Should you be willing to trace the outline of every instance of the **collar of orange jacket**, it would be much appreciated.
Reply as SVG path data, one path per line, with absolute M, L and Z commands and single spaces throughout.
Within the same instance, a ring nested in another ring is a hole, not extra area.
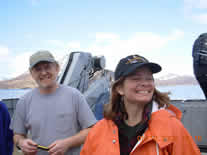
M 182 116 L 182 112 L 177 108 L 173 105 L 170 105 L 168 108 L 164 109 L 158 109 L 158 110 L 153 112 L 151 116 L 151 118 L 149 122 L 149 126 L 147 130 L 149 130 L 148 132 L 146 131 L 144 143 L 145 143 L 150 140 L 154 139 L 159 145 L 161 148 L 166 146 L 167 145 L 168 145 L 174 141 L 173 139 L 176 138 L 173 134 L 171 121 L 169 121 L 169 118 L 173 118 L 172 117 L 177 119 L 180 120 Z M 152 105 L 154 106 L 156 103 Z

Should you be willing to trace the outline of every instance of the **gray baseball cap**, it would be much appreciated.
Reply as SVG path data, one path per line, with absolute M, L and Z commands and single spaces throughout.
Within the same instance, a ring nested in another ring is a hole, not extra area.
M 42 51 L 37 51 L 37 52 L 30 56 L 29 62 L 30 64 L 29 69 L 31 69 L 37 64 L 40 62 L 44 61 L 49 62 L 57 62 L 54 58 L 54 57 L 49 51 L 45 50 L 40 50 Z

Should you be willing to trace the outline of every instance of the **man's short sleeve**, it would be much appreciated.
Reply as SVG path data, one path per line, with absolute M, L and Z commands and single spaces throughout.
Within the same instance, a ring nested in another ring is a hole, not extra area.
M 26 113 L 26 109 L 25 100 L 26 99 L 22 98 L 17 102 L 16 107 L 16 108 L 11 124 L 11 130 L 12 128 L 14 133 L 23 134 L 27 134 L 27 131 L 25 127 Z
M 95 118 L 95 117 L 87 102 L 86 101 L 85 97 L 80 93 L 78 93 L 77 96 L 77 100 L 76 100 L 77 102 L 76 107 L 77 113 L 77 117 L 79 122 L 82 129 L 87 128 L 95 124 L 98 121 Z

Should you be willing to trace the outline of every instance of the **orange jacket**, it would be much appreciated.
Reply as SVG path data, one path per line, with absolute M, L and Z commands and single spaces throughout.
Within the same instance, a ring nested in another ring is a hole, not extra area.
M 139 140 L 129 155 L 190 155 L 200 155 L 200 152 L 192 137 L 190 135 L 179 120 L 182 115 L 181 111 L 171 104 L 170 107 L 166 109 L 158 109 L 152 113 L 151 118 L 149 121 L 149 125 L 142 137 L 137 137 L 138 141 Z M 118 133 L 118 129 L 114 122 L 110 120 L 103 119 L 97 123 L 90 131 L 88 135 L 84 145 L 81 151 L 80 155 L 120 155 L 119 140 Z M 153 102 L 153 107 L 155 105 Z

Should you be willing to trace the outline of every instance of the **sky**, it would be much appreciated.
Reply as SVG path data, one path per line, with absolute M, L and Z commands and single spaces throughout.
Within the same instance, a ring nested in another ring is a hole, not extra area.
M 207 22 L 207 0 L 127 0 L 74 0 L 8 0 L 4 1 L 0 1 L 0 54 L 1 59 L 0 64 L 0 79 L 5 78 L 12 78 L 28 71 L 29 63 L 29 56 L 39 50 L 48 50 L 52 52 L 57 60 L 61 60 L 72 52 L 77 51 L 89 52 L 94 56 L 105 56 L 106 60 L 106 69 L 114 70 L 120 59 L 131 54 L 138 54 L 146 57 L 149 61 L 157 63 L 162 66 L 162 71 L 158 75 L 165 75 L 171 73 L 181 75 L 193 75 L 192 58 L 192 46 L 195 39 L 202 33 L 206 32 Z

